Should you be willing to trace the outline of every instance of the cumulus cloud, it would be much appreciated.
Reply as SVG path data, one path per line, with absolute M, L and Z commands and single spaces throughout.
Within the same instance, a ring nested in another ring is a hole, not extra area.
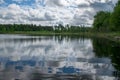
M 32 24 L 30 23 L 37 24 L 45 25 L 62 24 L 79 25 L 91 25 L 93 21 L 94 18 L 93 17 L 96 13 L 97 12 L 101 10 L 108 11 L 112 11 L 114 6 L 117 1 L 117 0 L 112 1 L 112 0 L 78 0 L 35 0 L 31 2 L 30 0 L 9 0 L 12 2 L 3 1 L 5 0 L 0 0 L 0 4 L 4 3 L 8 5 L 0 5 L 0 21 L 2 24 L 15 23 Z M 22 4 L 17 4 L 20 3 Z

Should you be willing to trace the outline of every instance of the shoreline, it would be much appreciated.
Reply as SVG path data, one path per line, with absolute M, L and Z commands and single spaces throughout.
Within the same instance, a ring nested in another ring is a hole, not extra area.
M 119 42 L 120 44 L 120 32 L 111 32 L 107 33 L 97 32 L 81 32 L 77 33 L 65 32 L 58 33 L 52 32 L 46 32 L 32 31 L 17 31 L 13 32 L 0 32 L 0 34 L 12 34 L 25 35 L 39 36 L 60 36 L 58 35 L 65 36 L 79 36 L 92 37 L 104 38 L 112 41 Z

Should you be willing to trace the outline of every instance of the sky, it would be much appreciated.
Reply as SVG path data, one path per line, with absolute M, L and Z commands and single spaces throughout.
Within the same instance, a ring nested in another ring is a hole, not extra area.
M 91 26 L 93 22 L 94 18 L 94 15 L 99 11 L 112 11 L 117 1 L 118 0 L 0 0 L 0 24 L 25 24 L 48 25 L 53 25 L 60 24 L 67 25 L 65 24 L 74 25 L 80 25 Z

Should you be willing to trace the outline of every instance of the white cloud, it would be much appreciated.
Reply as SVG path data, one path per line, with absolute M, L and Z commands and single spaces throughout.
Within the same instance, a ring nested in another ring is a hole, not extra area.
M 35 24 L 48 25 L 53 24 L 57 24 L 61 23 L 63 24 L 80 25 L 88 25 L 92 24 L 93 19 L 94 19 L 93 17 L 97 11 L 104 10 L 112 11 L 111 10 L 113 9 L 114 5 L 115 4 L 117 0 L 111 1 L 113 0 L 99 0 L 101 1 L 95 0 L 35 0 L 33 4 L 32 2 L 32 6 L 28 4 L 26 5 L 19 5 L 14 3 L 10 4 L 9 3 L 7 7 L 0 6 L 0 22 L 4 23 L 2 24 L 11 23 L 24 23 L 31 24 L 31 23 Z M 20 3 L 26 1 L 26 2 L 31 0 L 12 0 Z M 0 0 L 0 3 L 5 2 L 2 0 Z
M 69 6 L 70 4 L 69 0 L 57 0 L 58 4 L 62 6 Z
M 91 4 L 85 0 L 75 0 L 74 4 L 75 3 L 77 5 L 85 5 L 89 6 Z
M 8 7 L 8 9 L 14 10 L 12 9 L 16 10 L 19 10 L 20 8 L 20 6 L 15 4 L 10 4 Z

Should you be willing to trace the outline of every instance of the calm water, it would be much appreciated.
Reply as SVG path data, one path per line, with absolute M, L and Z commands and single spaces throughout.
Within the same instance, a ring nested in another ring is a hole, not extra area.
M 0 80 L 119 80 L 120 74 L 119 69 L 120 71 L 120 48 L 119 44 L 103 39 L 91 38 L 78 37 L 62 36 L 32 36 L 12 35 L 0 35 Z

